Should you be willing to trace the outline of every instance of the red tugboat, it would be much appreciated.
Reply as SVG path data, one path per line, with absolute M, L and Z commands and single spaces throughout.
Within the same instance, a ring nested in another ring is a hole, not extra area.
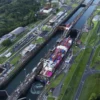
M 60 45 L 56 45 L 58 46 L 52 51 L 52 54 L 47 58 L 49 59 L 44 59 L 43 63 L 42 67 L 43 66 L 42 70 L 40 72 L 37 76 L 36 79 L 44 83 L 48 83 L 46 82 L 51 78 L 55 71 L 55 69 L 56 71 L 59 65 L 62 60 L 62 59 L 68 51 L 70 47 L 72 44 L 72 39 L 69 37 L 65 38 L 58 44 Z

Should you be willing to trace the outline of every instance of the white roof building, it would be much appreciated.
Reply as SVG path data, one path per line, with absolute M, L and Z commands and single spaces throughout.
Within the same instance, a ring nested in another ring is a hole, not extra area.
M 49 14 L 52 10 L 52 8 L 51 8 L 47 10 L 45 9 L 44 8 L 43 13 Z
M 21 55 L 24 56 L 26 56 L 24 55 L 28 52 L 31 52 L 36 46 L 36 44 L 34 45 L 35 44 L 31 44 L 25 48 L 22 52 Z
M 12 31 L 8 34 L 5 35 L 0 38 L 0 45 L 4 40 L 9 39 L 14 35 L 17 35 L 23 32 L 25 29 L 24 27 L 20 27 L 16 28 L 16 29 Z
M 10 57 L 12 53 L 10 52 L 5 55 L 6 58 Z
M 19 27 L 10 32 L 10 34 L 17 35 L 23 32 L 25 29 L 24 27 Z

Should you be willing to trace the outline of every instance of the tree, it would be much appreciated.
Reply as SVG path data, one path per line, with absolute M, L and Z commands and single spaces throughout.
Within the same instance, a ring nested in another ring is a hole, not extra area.
M 92 93 L 89 99 L 90 100 L 96 100 L 97 98 L 96 94 L 94 93 Z
M 42 4 L 45 3 L 45 0 L 38 0 L 40 2 L 37 2 L 37 0 L 4 0 L 0 0 L 0 16 L 1 14 L 0 19 L 0 37 L 3 36 L 3 35 L 8 33 L 16 28 L 20 26 L 25 26 L 29 24 L 38 21 L 36 20 L 40 20 L 36 17 L 38 16 L 35 16 L 36 12 L 39 11 L 41 4 L 42 2 Z
M 4 46 L 10 46 L 12 43 L 10 39 L 7 39 L 3 41 L 2 44 Z
M 51 27 L 50 27 L 46 25 L 45 24 L 42 28 L 42 31 L 51 31 Z

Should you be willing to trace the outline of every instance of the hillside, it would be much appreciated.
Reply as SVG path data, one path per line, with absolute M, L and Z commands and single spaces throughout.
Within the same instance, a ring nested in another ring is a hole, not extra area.
M 35 16 L 37 12 L 40 8 L 41 7 L 41 3 L 44 3 L 44 0 L 42 0 L 39 2 L 36 0 L 0 0 L 0 37 L 5 34 L 6 34 L 15 28 L 19 26 L 24 26 L 28 25 L 28 24 L 36 21 L 37 20 L 37 16 L 36 18 Z

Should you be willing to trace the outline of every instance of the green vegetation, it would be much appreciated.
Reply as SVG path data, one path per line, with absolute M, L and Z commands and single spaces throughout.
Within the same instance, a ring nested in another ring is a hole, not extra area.
M 21 26 L 25 26 L 33 22 L 35 22 L 40 19 L 38 17 L 38 12 L 42 4 L 44 4 L 44 0 L 42 0 L 39 2 L 36 1 L 38 0 L 0 0 L 0 6 L 1 4 L 0 9 L 0 37 L 3 35 L 8 33 L 17 27 Z M 43 15 L 39 16 L 43 18 L 41 19 L 45 18 L 45 16 L 43 17 L 41 16 Z
M 1 64 L 8 59 L 5 57 L 0 57 L 0 64 Z
M 91 46 L 95 46 L 96 43 L 98 43 L 99 39 L 100 39 L 99 33 L 98 33 L 99 25 L 100 25 L 100 22 L 97 22 L 97 21 L 93 21 L 94 24 L 94 27 L 92 32 L 92 35 L 91 38 L 90 37 L 89 43 Z M 100 45 L 97 45 L 96 50 L 95 51 L 91 62 L 91 65 L 90 65 L 91 67 L 96 67 L 97 69 L 100 69 L 100 67 L 98 66 L 100 64 L 99 62 L 100 62 L 100 55 L 99 54 L 100 52 L 99 51 L 100 51 Z M 97 66 L 97 67 L 96 67 Z
M 18 35 L 17 35 L 15 39 L 13 39 L 13 42 L 8 46 L 4 46 L 2 45 L 0 49 L 0 54 L 4 52 L 8 49 L 10 48 L 10 50 L 8 51 L 10 51 L 14 44 L 20 40 L 28 31 L 27 29 L 26 31 Z
M 97 31 L 99 27 L 99 25 L 100 23 L 96 21 L 95 23 L 93 20 L 94 26 L 93 30 L 91 30 L 91 34 L 92 34 L 90 39 L 88 41 L 90 46 L 94 46 L 98 41 L 98 38 Z
M 72 48 L 73 50 L 73 54 L 76 54 L 79 50 L 78 46 L 77 46 L 74 44 Z
M 66 79 L 65 78 L 64 82 L 61 92 L 60 97 L 59 95 L 58 100 L 73 100 L 73 96 L 74 97 L 78 86 L 84 72 L 88 61 L 91 53 L 92 51 L 92 46 L 96 46 L 95 45 L 99 40 L 100 39 L 97 34 L 98 27 L 100 26 L 99 22 L 93 22 L 94 26 L 93 25 L 93 29 L 89 30 L 91 31 L 87 33 L 88 32 L 83 33 L 81 39 L 82 43 L 85 44 L 86 49 L 81 51 L 77 57 L 75 58 L 74 62 L 68 72 Z M 99 92 L 100 94 L 100 89 L 98 90 L 97 89 L 97 87 L 100 83 L 100 75 L 98 75 L 99 79 L 98 80 L 99 82 L 97 86 L 96 85 L 96 89 L 98 92 L 98 95 L 97 92 L 95 91 L 92 91 L 92 92 L 87 99 L 87 97 L 85 97 L 88 91 L 91 91 L 91 88 L 87 88 L 90 84 L 91 83 L 95 84 L 97 82 L 93 81 L 95 80 L 95 77 L 92 81 L 92 79 L 91 77 L 91 81 L 87 81 L 89 82 L 84 85 L 87 86 L 85 89 L 87 92 L 84 91 L 83 93 L 82 91 L 83 98 L 82 96 L 82 100 L 95 100 L 97 96 L 99 96 L 100 95 Z M 99 62 L 100 62 L 100 45 L 96 50 L 96 52 L 94 56 L 96 57 L 93 58 L 93 62 L 95 62 L 95 60 Z M 73 49 L 74 49 L 73 52 L 74 54 L 77 53 L 78 49 L 79 50 L 78 48 L 74 46 Z M 88 23 L 90 26 L 92 18 L 89 18 Z M 92 86 L 91 85 L 92 89 L 92 90 L 95 89 L 95 85 L 94 87 Z M 97 11 L 94 15 L 98 13 Z M 99 67 L 100 65 L 100 64 L 98 65 Z M 97 57 L 96 59 L 94 58 Z M 79 100 L 81 100 L 80 98 Z M 84 94 L 85 93 L 85 96 Z
M 63 87 L 62 90 L 60 97 L 59 95 L 59 100 L 68 100 L 66 99 L 71 100 L 72 100 L 74 95 L 75 95 L 78 85 L 83 74 L 85 69 L 85 67 L 89 58 L 90 54 L 92 50 L 91 47 L 89 48 L 87 48 L 88 46 L 91 46 L 92 42 L 91 42 L 94 35 L 94 33 L 96 33 L 98 27 L 98 23 L 95 22 L 94 25 L 93 31 L 92 29 L 88 34 L 87 36 L 87 33 L 83 34 L 81 39 L 84 44 L 85 41 L 86 47 L 86 48 L 83 52 L 83 55 L 81 52 L 76 59 L 75 58 L 74 64 L 70 67 L 73 68 L 73 72 L 68 71 L 70 72 L 67 74 L 71 76 L 69 80 L 68 79 L 67 81 L 68 76 L 67 75 L 66 81 L 67 80 L 64 84 L 66 84 L 66 87 Z M 86 100 L 88 99 L 83 99 Z
M 56 99 L 52 97 L 48 97 L 48 100 L 54 100 Z
M 2 44 L 4 46 L 10 46 L 12 43 L 10 39 L 7 39 L 3 41 Z
M 64 74 L 60 74 L 56 79 L 52 79 L 50 82 L 50 86 L 48 86 L 48 90 L 51 88 L 55 88 L 61 81 L 64 76 Z
M 79 58 L 78 61 L 76 62 L 77 61 L 74 61 L 74 62 L 68 72 L 66 79 L 65 78 L 63 86 L 61 92 L 61 93 L 58 99 L 59 100 L 64 100 L 61 98 L 64 98 L 62 97 L 68 93 L 69 90 L 70 92 L 71 87 L 69 86 L 70 82 L 72 79 L 77 68 L 78 64 L 77 62 L 78 62 L 81 60 Z M 76 60 L 76 59 L 80 57 L 81 59 L 82 55 L 83 57 L 84 51 L 85 50 L 81 51 L 79 55 L 77 56 L 75 60 Z M 66 91 L 66 89 L 67 89 L 67 90 Z M 65 100 L 66 100 L 66 99 L 65 98 Z
M 64 76 L 63 72 L 62 74 L 61 74 L 54 79 L 53 77 L 50 81 L 50 85 L 48 87 L 48 85 L 44 88 L 46 88 L 46 92 L 47 90 L 49 95 L 48 97 L 48 100 L 51 99 L 49 100 L 54 100 L 52 96 L 52 93 L 50 91 L 51 88 L 54 88 L 60 83 Z
M 20 61 L 21 57 L 21 55 L 16 56 L 14 59 L 11 60 L 11 64 L 13 64 L 13 65 Z
M 45 25 L 42 27 L 42 31 L 51 31 L 53 29 L 49 26 Z
M 97 98 L 96 94 L 94 93 L 92 93 L 89 99 L 90 100 L 96 100 Z
M 82 43 L 86 43 L 88 41 L 89 43 L 88 45 L 90 44 L 92 46 L 93 44 L 92 43 L 94 43 L 94 39 L 95 39 L 94 36 L 98 35 L 96 34 L 97 29 L 99 28 L 97 26 L 98 26 L 98 22 L 93 22 L 94 23 L 94 25 L 92 30 L 90 30 L 90 32 L 85 32 L 82 34 L 81 41 L 82 41 Z M 89 37 L 90 39 L 88 40 Z M 86 37 L 88 37 L 87 39 Z M 93 34 L 91 35 L 91 34 Z M 91 43 L 91 42 L 93 42 Z M 91 38 L 90 37 L 91 37 Z
M 92 75 L 87 78 L 84 85 L 83 90 L 81 93 L 79 100 L 96 100 L 97 96 L 100 96 L 100 74 L 94 74 L 96 75 Z M 93 98 L 95 99 L 90 99 Z
M 91 67 L 98 65 L 100 65 L 100 44 L 96 49 L 91 62 Z
M 90 33 L 84 32 L 82 34 L 81 41 L 84 45 L 85 40 L 86 42 L 86 36 Z
M 82 57 L 79 62 L 76 69 L 75 70 L 75 71 L 68 86 L 68 87 L 62 100 L 67 100 L 65 99 L 72 100 L 74 95 L 75 95 L 77 87 L 78 87 L 79 83 L 85 69 L 85 67 L 89 58 L 91 52 L 91 48 L 89 48 L 85 49 L 85 50 Z M 73 84 L 74 82 L 74 86 Z
M 35 43 L 40 44 L 44 42 L 44 38 L 40 37 L 36 39 L 38 40 L 35 41 Z
M 4 46 L 0 46 L 0 54 L 4 52 L 4 51 L 8 49 L 5 48 L 8 48 Z
M 56 79 L 54 79 L 50 85 L 51 88 L 55 88 L 61 81 L 64 76 L 64 74 L 60 74 Z
M 74 8 L 78 6 L 75 2 L 72 6 L 73 8 L 74 6 Z

